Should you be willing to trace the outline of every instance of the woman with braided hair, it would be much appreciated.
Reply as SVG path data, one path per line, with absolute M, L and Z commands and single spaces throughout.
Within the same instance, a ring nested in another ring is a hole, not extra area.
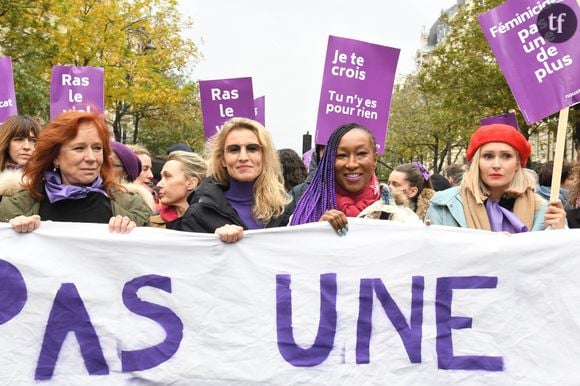
M 430 173 L 427 170 L 424 165 L 419 162 L 412 162 L 397 166 L 391 173 L 388 180 L 388 184 L 392 191 L 399 191 L 409 199 L 411 209 L 422 219 L 424 219 L 432 197 L 435 193 L 432 185 Z
M 379 183 L 378 178 L 375 174 L 376 162 L 376 142 L 374 136 L 364 127 L 354 123 L 350 123 L 337 128 L 330 137 L 319 165 L 310 184 L 298 202 L 291 221 L 291 225 L 295 225 L 319 221 L 328 221 L 340 237 L 346 235 L 348 228 L 348 222 L 347 217 L 362 217 L 387 219 L 405 222 L 419 222 L 417 216 L 408 209 L 402 206 L 401 196 L 393 197 L 387 186 Z

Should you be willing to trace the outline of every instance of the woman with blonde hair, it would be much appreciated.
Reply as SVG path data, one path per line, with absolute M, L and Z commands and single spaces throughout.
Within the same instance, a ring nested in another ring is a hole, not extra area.
M 181 218 L 166 228 L 186 231 L 218 234 L 221 240 L 229 243 L 238 241 L 243 235 L 243 230 L 268 228 L 287 225 L 290 215 L 286 209 L 291 200 L 285 190 L 281 168 L 275 147 L 267 130 L 258 122 L 244 118 L 232 118 L 224 124 L 220 131 L 209 140 L 209 152 L 208 177 L 197 189 L 191 202 L 191 206 Z
M 207 166 L 206 162 L 202 157 L 195 153 L 184 151 L 174 151 L 169 154 L 161 172 L 161 180 L 157 183 L 159 202 L 159 214 L 151 217 L 150 222 L 151 226 L 165 228 L 167 224 L 180 218 L 185 213 L 189 206 L 188 199 L 202 181 L 206 178 Z
M 531 153 L 531 146 L 522 134 L 511 126 L 500 124 L 479 127 L 471 137 L 466 155 L 470 165 L 463 177 L 460 187 L 455 187 L 436 193 L 433 197 L 425 219 L 431 223 L 435 224 L 512 233 L 543 230 L 548 227 L 554 229 L 560 229 L 566 226 L 565 212 L 560 201 L 547 203 L 535 191 L 535 182 L 523 170 Z

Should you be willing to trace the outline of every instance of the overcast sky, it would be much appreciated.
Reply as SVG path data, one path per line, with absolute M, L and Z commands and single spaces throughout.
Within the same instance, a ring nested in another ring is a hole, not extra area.
M 420 34 L 423 26 L 428 30 L 440 15 L 441 11 L 454 5 L 457 0 L 409 0 L 405 2 L 384 0 L 192 0 L 180 0 L 180 8 L 185 16 L 191 17 L 194 23 L 193 29 L 185 32 L 198 46 L 202 57 L 193 70 L 194 80 L 224 79 L 242 77 L 252 77 L 254 97 L 266 95 L 266 126 L 271 132 L 278 149 L 288 147 L 300 152 L 302 148 L 302 136 L 308 129 L 313 135 L 316 123 L 325 53 L 329 34 L 402 49 L 396 73 L 405 75 L 414 71 L 414 58 L 416 50 L 420 48 Z

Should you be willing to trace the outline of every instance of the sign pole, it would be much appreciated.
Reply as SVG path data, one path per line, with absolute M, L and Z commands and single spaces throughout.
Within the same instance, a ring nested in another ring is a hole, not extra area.
M 557 131 L 557 135 L 553 171 L 552 176 L 550 200 L 551 202 L 559 200 L 559 194 L 564 152 L 566 132 L 569 112 L 569 108 L 568 107 L 560 111 Z

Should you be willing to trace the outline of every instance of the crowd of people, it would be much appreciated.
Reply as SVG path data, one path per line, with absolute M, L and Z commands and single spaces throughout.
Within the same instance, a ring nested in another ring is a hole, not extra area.
M 164 157 L 152 157 L 143 146 L 122 144 L 111 139 L 109 129 L 99 115 L 83 112 L 65 112 L 43 128 L 35 119 L 23 116 L 12 116 L 0 126 L 0 221 L 7 222 L 18 232 L 32 232 L 45 220 L 107 224 L 112 232 L 126 233 L 138 226 L 150 226 L 189 232 L 214 233 L 225 243 L 239 242 L 246 230 L 297 225 L 326 220 L 340 237 L 348 235 L 348 217 L 368 218 L 429 225 L 442 225 L 511 233 L 580 227 L 580 168 L 567 161 L 563 166 L 559 200 L 549 202 L 553 163 L 546 163 L 538 172 L 538 180 L 525 168 L 531 153 L 531 145 L 515 128 L 502 124 L 480 126 L 471 136 L 466 156 L 469 165 L 451 164 L 440 175 L 431 173 L 420 161 L 395 166 L 386 181 L 381 182 L 377 176 L 376 140 L 369 130 L 356 123 L 342 125 L 334 130 L 326 145 L 316 145 L 308 170 L 299 155 L 289 148 L 277 151 L 266 128 L 252 119 L 232 118 L 208 141 L 207 157 L 197 154 L 186 144 L 172 145 Z

